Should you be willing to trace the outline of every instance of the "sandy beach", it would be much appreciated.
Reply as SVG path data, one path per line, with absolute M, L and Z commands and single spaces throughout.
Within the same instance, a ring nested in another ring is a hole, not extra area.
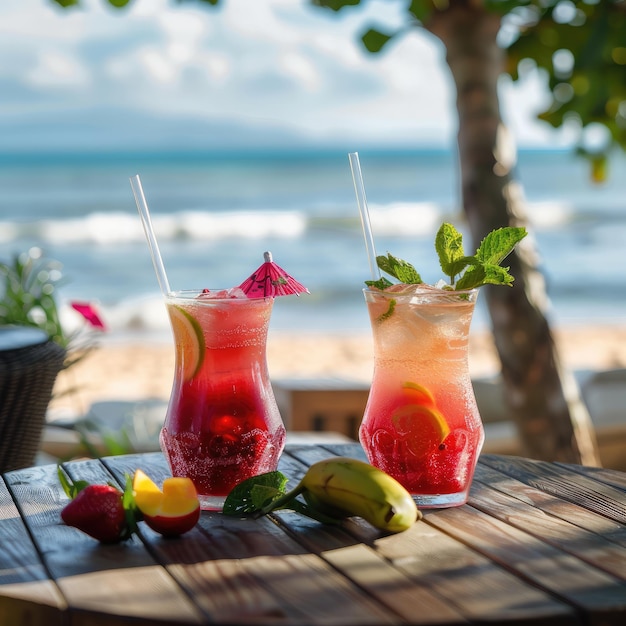
M 172 343 L 147 343 L 130 339 L 124 343 L 104 340 L 81 361 L 59 376 L 51 409 L 58 414 L 78 415 L 85 414 L 93 403 L 114 400 L 135 401 L 149 399 L 166 400 L 169 396 L 173 374 L 174 356 Z M 368 382 L 373 368 L 371 337 L 367 334 L 301 334 L 270 332 L 268 343 L 268 366 L 273 380 L 284 378 L 332 378 L 337 377 Z M 565 364 L 572 370 L 601 370 L 626 367 L 626 326 L 597 325 L 554 329 L 555 338 Z M 470 341 L 470 367 L 473 378 L 486 377 L 499 373 L 499 362 L 490 333 L 471 334 Z

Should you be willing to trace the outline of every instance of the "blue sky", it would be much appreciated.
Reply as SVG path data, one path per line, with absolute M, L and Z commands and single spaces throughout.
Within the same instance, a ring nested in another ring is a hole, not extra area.
M 19 149 L 104 149 L 133 146 L 139 149 L 156 145 L 182 148 L 291 142 L 327 144 L 350 141 L 352 145 L 452 146 L 456 135 L 454 96 L 441 43 L 418 29 L 378 56 L 364 54 L 354 35 L 373 24 L 396 25 L 405 1 L 371 0 L 364 10 L 346 10 L 338 15 L 308 6 L 308 0 L 224 0 L 218 9 L 190 4 L 179 6 L 171 0 L 134 0 L 129 10 L 113 11 L 101 0 L 83 0 L 83 8 L 62 10 L 48 0 L 23 0 L 0 3 L 0 151 Z M 532 74 L 522 84 L 501 86 L 503 114 L 520 147 L 567 145 L 567 137 L 533 121 L 534 114 L 544 103 L 540 77 Z

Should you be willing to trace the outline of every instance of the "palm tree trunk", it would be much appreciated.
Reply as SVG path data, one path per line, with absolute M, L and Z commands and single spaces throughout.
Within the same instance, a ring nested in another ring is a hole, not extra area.
M 599 460 L 594 431 L 588 412 L 582 401 L 574 378 L 562 365 L 546 315 L 548 303 L 544 280 L 539 268 L 533 238 L 529 235 L 508 260 L 515 282 L 513 288 L 485 287 L 496 347 L 500 357 L 507 400 L 526 454 L 533 458 L 598 466 Z M 447 51 L 447 60 L 456 86 L 459 121 L 458 141 L 463 207 L 475 245 L 491 230 L 499 227 L 527 225 L 521 188 L 514 178 L 515 149 L 508 137 L 500 115 L 497 86 L 504 62 L 504 51 L 495 43 L 500 21 L 499 15 L 485 11 L 478 3 L 465 0 L 451 0 L 446 10 L 435 12 L 426 27 L 443 41 Z

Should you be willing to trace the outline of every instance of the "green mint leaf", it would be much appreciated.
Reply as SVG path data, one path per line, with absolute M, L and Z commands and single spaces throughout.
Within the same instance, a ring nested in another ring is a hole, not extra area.
M 286 491 L 287 477 L 279 471 L 274 471 L 255 476 L 243 481 L 234 487 L 228 495 L 223 506 L 223 515 L 238 516 L 253 513 L 262 509 L 268 501 L 272 501 L 284 495 Z
M 397 258 L 390 254 L 386 256 L 378 256 L 377 261 L 378 267 L 384 272 L 392 276 L 404 284 L 420 284 L 423 282 L 419 274 L 411 264 L 403 260 Z
M 482 264 L 493 265 L 499 265 L 512 251 L 517 243 L 523 239 L 527 234 L 526 228 L 520 227 L 503 227 L 489 233 L 482 241 L 477 251 L 475 256 Z
M 260 510 L 267 504 L 275 500 L 279 496 L 285 493 L 284 487 L 282 488 L 277 488 L 273 485 L 255 484 L 251 486 L 250 495 L 250 501 L 255 510 Z
M 514 280 L 513 276 L 508 271 L 509 268 L 504 268 L 498 265 L 481 264 L 470 267 L 457 282 L 455 288 L 457 290 L 467 290 L 476 288 L 486 284 L 503 285 L 511 286 Z
M 367 286 L 376 288 L 381 290 L 385 289 L 393 284 L 389 280 L 383 277 L 376 281 L 372 280 L 364 281 Z
M 454 277 L 462 272 L 468 264 L 464 251 L 462 239 L 462 234 L 451 224 L 447 223 L 443 223 L 436 234 L 435 243 L 435 247 L 443 273 L 450 278 L 450 283 L 454 282 Z

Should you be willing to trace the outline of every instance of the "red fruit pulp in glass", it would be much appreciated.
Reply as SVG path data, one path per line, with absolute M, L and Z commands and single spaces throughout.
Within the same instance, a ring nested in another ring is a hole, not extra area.
M 449 431 L 442 432 L 428 417 L 418 412 L 404 420 L 394 419 L 402 405 L 402 397 L 397 394 L 402 385 L 384 385 L 379 379 L 373 386 L 367 409 L 368 418 L 361 428 L 360 437 L 365 450 L 372 463 L 398 480 L 410 493 L 427 495 L 460 493 L 468 488 L 483 439 L 483 432 L 479 422 L 478 412 L 463 386 L 451 383 L 440 389 L 432 385 L 428 388 L 434 396 L 436 409 L 443 415 Z M 392 402 L 394 386 L 396 402 Z

